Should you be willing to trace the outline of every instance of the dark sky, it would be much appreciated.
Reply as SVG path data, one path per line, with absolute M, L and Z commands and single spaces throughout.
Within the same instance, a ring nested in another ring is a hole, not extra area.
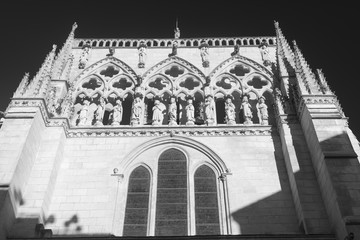
M 47 54 L 55 43 L 60 48 L 68 35 L 74 22 L 78 24 L 75 37 L 83 38 L 172 38 L 176 18 L 178 18 L 182 37 L 275 36 L 273 20 L 279 21 L 281 29 L 289 42 L 295 40 L 313 71 L 318 68 L 322 69 L 332 90 L 337 94 L 346 116 L 349 117 L 349 124 L 356 136 L 360 137 L 360 120 L 357 85 L 360 80 L 356 73 L 359 67 L 359 48 L 356 44 L 359 28 L 357 24 L 358 16 L 355 5 L 344 1 L 332 3 L 320 4 L 315 1 L 218 1 L 179 0 L 175 1 L 113 1 L 107 0 L 93 1 L 67 0 L 57 1 L 53 0 L 43 1 L 36 0 L 12 1 L 1 1 L 0 9 L 1 53 L 1 65 L 0 111 L 4 111 L 9 103 L 11 97 L 25 72 L 30 72 L 30 76 L 34 75 L 38 70 Z

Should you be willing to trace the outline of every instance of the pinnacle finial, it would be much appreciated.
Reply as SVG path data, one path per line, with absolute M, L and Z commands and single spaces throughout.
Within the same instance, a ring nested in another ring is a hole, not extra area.
M 299 49 L 297 45 L 296 40 L 293 40 L 293 44 L 295 50 L 296 48 L 298 52 L 299 50 Z
M 279 28 L 279 21 L 278 23 L 275 19 L 274 22 L 275 28 Z
M 176 39 L 180 38 L 180 30 L 178 26 L 178 18 L 176 18 L 176 24 L 174 32 L 175 32 L 174 35 L 175 40 Z
M 305 86 L 307 89 L 308 93 L 312 94 L 313 93 L 317 93 L 321 90 L 319 85 L 315 78 L 315 76 L 310 67 L 306 61 L 304 57 L 295 40 L 293 40 L 294 52 L 294 59 L 296 68 L 300 73 L 299 78 L 304 82 Z
M 76 31 L 75 30 L 78 26 L 76 22 L 74 22 L 74 24 L 72 26 L 72 31 Z

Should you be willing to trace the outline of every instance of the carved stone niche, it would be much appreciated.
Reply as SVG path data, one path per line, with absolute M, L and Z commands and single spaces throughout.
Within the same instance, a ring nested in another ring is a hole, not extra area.
M 47 99 L 47 105 L 52 104 L 54 104 L 55 108 L 56 111 L 59 106 L 60 106 L 66 95 L 69 89 L 69 86 L 66 80 L 52 80 L 50 85 L 49 89 L 55 89 L 55 93 L 53 94 L 56 96 L 48 96 Z M 52 103 L 48 102 L 51 101 L 52 101 Z M 52 114 L 55 115 L 57 114 Z M 49 94 L 51 94 L 50 92 Z M 60 110 L 59 108 L 58 110 Z

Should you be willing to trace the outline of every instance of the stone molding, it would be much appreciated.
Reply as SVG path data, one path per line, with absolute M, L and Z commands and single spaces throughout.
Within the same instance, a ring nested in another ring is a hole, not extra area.
M 325 109 L 326 108 L 333 109 L 337 112 L 332 112 L 332 114 L 328 113 L 326 117 L 326 112 L 325 114 L 321 114 L 321 118 L 334 118 L 335 115 L 337 119 L 338 118 L 345 118 L 345 116 L 341 106 L 336 96 L 334 95 L 302 95 L 300 99 L 298 104 L 297 111 L 299 116 L 301 116 L 303 112 L 305 105 L 309 106 L 314 105 L 323 105 Z M 330 106 L 333 105 L 335 106 L 335 108 Z

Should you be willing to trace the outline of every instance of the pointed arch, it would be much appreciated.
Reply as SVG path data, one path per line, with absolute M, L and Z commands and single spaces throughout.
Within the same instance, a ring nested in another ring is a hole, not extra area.
M 127 198 L 126 201 L 125 216 L 123 230 L 123 236 L 146 236 L 148 227 L 148 219 L 149 205 L 151 185 L 151 173 L 148 167 L 143 167 L 145 166 L 141 165 L 132 170 L 128 180 Z
M 100 68 L 110 63 L 114 64 L 115 65 L 121 69 L 124 73 L 126 73 L 133 78 L 134 81 L 136 81 L 137 77 L 137 75 L 135 71 L 129 66 L 124 62 L 119 59 L 112 56 L 111 56 L 98 61 L 99 62 L 94 63 L 88 67 L 83 70 L 78 76 L 76 76 L 72 82 L 76 85 L 77 82 L 81 79 L 95 71 L 95 70 Z
M 102 90 L 105 88 L 105 82 L 99 75 L 95 74 L 90 74 L 79 81 L 75 87 L 82 89 L 88 90 L 86 89 L 92 89 L 92 91 L 94 91 L 99 88 Z M 92 80 L 95 79 L 97 81 L 101 82 L 101 84 L 93 89 L 89 86 L 90 87 L 83 86 L 84 84 L 89 83 L 91 85 L 90 81 Z
M 269 79 L 267 75 L 266 75 L 262 72 L 255 71 L 250 73 L 243 79 L 245 80 L 249 78 L 254 75 L 257 75 L 265 78 L 265 80 L 269 81 L 272 86 L 273 84 L 273 79 Z
M 250 59 L 243 56 L 237 55 L 236 55 L 227 59 L 221 63 L 216 67 L 214 69 L 209 75 L 210 78 L 216 77 L 219 74 L 225 69 L 229 66 L 235 63 L 235 62 L 239 62 L 243 64 L 247 65 L 253 68 L 255 71 L 260 72 L 269 79 L 269 80 L 273 78 L 273 75 L 271 71 L 258 63 Z
M 216 152 L 215 152 L 210 148 L 204 144 L 193 139 L 187 137 L 181 136 L 162 136 L 164 137 L 159 137 L 140 144 L 131 150 L 129 154 L 125 156 L 123 160 L 122 159 L 124 172 L 130 167 L 134 159 L 141 154 L 151 148 L 158 146 L 175 145 L 186 146 L 190 148 L 194 149 L 204 154 L 211 162 L 216 170 L 218 175 L 231 171 L 227 167 L 225 163 Z
M 166 91 L 171 92 L 174 86 L 173 83 L 169 77 L 164 74 L 160 73 L 157 73 L 146 80 L 143 84 L 148 90 L 145 91 L 145 94 L 152 92 L 156 93 L 155 94 L 155 95 L 162 94 Z M 163 87 L 160 89 L 156 87 L 158 87 Z M 160 79 L 160 81 L 156 81 L 159 79 Z
M 173 56 L 166 59 L 156 64 L 148 70 L 142 75 L 143 79 L 147 79 L 153 75 L 157 73 L 162 69 L 166 68 L 169 64 L 175 63 L 180 65 L 185 68 L 189 72 L 190 72 L 199 77 L 203 84 L 206 82 L 206 78 L 203 72 L 191 63 L 186 60 L 181 58 L 177 56 Z
M 224 91 L 229 90 L 233 91 L 231 90 L 240 89 L 242 92 L 243 87 L 243 83 L 234 75 L 228 72 L 223 72 L 218 75 L 212 80 L 212 85 L 217 89 L 221 89 L 221 87 Z M 226 78 L 225 77 L 231 78 L 230 83 L 227 84 L 230 85 L 229 88 L 224 88 L 226 87 L 220 85 L 218 84 L 226 85 L 226 83 L 222 83 L 222 79 Z M 232 80 L 235 82 L 236 86 L 232 86 L 231 84 L 231 80 Z

